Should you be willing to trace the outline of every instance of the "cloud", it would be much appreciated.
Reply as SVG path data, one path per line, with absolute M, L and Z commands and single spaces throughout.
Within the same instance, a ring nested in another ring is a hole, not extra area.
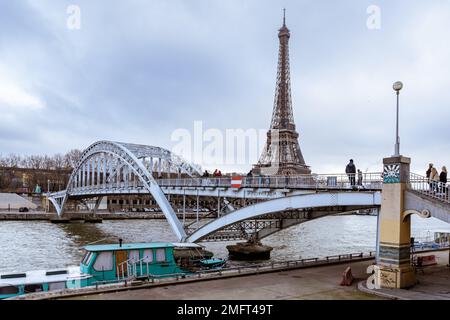
M 337 3 L 286 0 L 283 6 L 273 1 L 239 0 L 205 1 L 112 1 L 105 3 L 79 0 L 75 3 L 81 7 L 81 30 L 67 30 L 67 7 L 74 1 L 42 1 L 2 2 L 0 14 L 0 59 L 8 72 L 0 73 L 0 104 L 9 111 L 0 118 L 0 150 L 4 153 L 54 153 L 86 147 L 94 141 L 103 139 L 148 144 L 171 148 L 170 133 L 179 128 L 193 129 L 194 120 L 203 120 L 204 127 L 222 130 L 238 128 L 268 129 L 272 112 L 278 50 L 277 31 L 281 23 L 282 7 L 287 6 L 287 22 L 292 34 L 290 45 L 292 90 L 295 117 L 304 157 L 315 172 L 342 171 L 349 158 L 354 158 L 362 169 L 381 170 L 381 159 L 394 151 L 395 95 L 391 88 L 393 81 L 401 80 L 406 84 L 401 96 L 401 135 L 402 151 L 413 158 L 414 170 L 419 171 L 430 161 L 445 164 L 450 158 L 448 126 L 450 95 L 450 79 L 445 71 L 449 69 L 450 44 L 442 39 L 443 31 L 450 29 L 449 4 L 445 2 L 378 1 L 382 18 L 380 30 L 367 30 L 367 7 L 374 2 L 344 0 Z
M 21 87 L 17 84 L 8 79 L 5 79 L 0 76 L 0 111 L 4 112 L 7 111 L 23 111 L 25 110 L 34 111 L 43 109 L 45 106 L 44 102 L 38 97 L 27 92 Z

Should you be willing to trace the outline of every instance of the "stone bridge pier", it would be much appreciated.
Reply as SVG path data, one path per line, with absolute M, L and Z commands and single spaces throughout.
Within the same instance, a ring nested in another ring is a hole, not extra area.
M 400 156 L 387 158 L 383 159 L 384 169 L 384 182 L 382 190 L 382 201 L 379 222 L 379 232 L 378 243 L 379 253 L 377 261 L 378 264 L 375 269 L 378 286 L 384 288 L 406 288 L 415 285 L 415 273 L 414 269 L 411 265 L 411 223 L 409 214 L 405 215 L 406 210 L 405 205 L 405 196 L 408 185 L 410 173 L 410 158 Z

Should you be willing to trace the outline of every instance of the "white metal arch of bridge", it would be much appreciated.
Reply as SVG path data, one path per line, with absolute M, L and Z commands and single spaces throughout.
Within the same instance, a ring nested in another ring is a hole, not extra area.
M 350 207 L 373 208 L 381 206 L 381 191 L 374 191 L 372 192 L 348 192 L 320 193 L 299 195 L 275 199 L 259 203 L 237 210 L 210 222 L 198 229 L 186 238 L 186 242 L 197 242 L 216 232 L 236 223 L 264 216 L 270 214 L 285 211 L 299 209 L 334 207 Z
M 169 202 L 153 177 L 152 173 L 157 166 L 158 177 L 164 169 L 168 171 L 193 177 L 201 174 L 200 168 L 185 161 L 180 157 L 165 149 L 157 147 L 108 141 L 98 141 L 85 149 L 76 167 L 71 174 L 66 190 L 49 196 L 49 201 L 54 205 L 58 215 L 63 217 L 67 200 L 71 197 L 97 197 L 97 208 L 103 195 L 115 194 L 121 189 L 128 189 L 139 186 L 149 192 L 158 204 L 179 240 L 184 240 L 186 234 L 182 226 Z

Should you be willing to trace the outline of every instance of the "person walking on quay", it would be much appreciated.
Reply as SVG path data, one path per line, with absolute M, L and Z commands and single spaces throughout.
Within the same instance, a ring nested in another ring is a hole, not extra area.
M 362 188 L 363 182 L 363 175 L 362 171 L 358 169 L 357 171 L 358 173 L 358 183 L 357 181 L 358 186 L 361 186 Z
M 350 182 L 350 183 L 352 187 L 355 186 L 356 182 L 355 184 L 356 167 L 352 158 L 349 163 L 346 167 L 346 174 L 348 175 Z
M 438 192 L 438 186 L 440 179 L 440 177 L 437 170 L 433 167 L 431 170 L 429 181 L 430 181 L 430 191 L 437 192 Z

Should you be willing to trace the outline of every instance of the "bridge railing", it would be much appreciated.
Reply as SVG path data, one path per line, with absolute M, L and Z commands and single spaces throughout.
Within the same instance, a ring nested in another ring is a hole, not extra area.
M 428 178 L 414 173 L 410 173 L 409 184 L 409 188 L 420 193 L 432 198 L 440 200 L 444 202 L 450 203 L 449 191 L 449 187 L 446 183 L 442 183 L 437 181 L 432 181 Z
M 382 189 L 382 173 L 364 173 L 360 175 L 334 174 L 289 175 L 291 176 L 244 176 L 239 180 L 233 180 L 230 176 L 209 178 L 208 177 L 169 179 L 160 179 L 156 182 L 162 187 L 213 187 L 256 188 L 263 188 L 310 189 Z

